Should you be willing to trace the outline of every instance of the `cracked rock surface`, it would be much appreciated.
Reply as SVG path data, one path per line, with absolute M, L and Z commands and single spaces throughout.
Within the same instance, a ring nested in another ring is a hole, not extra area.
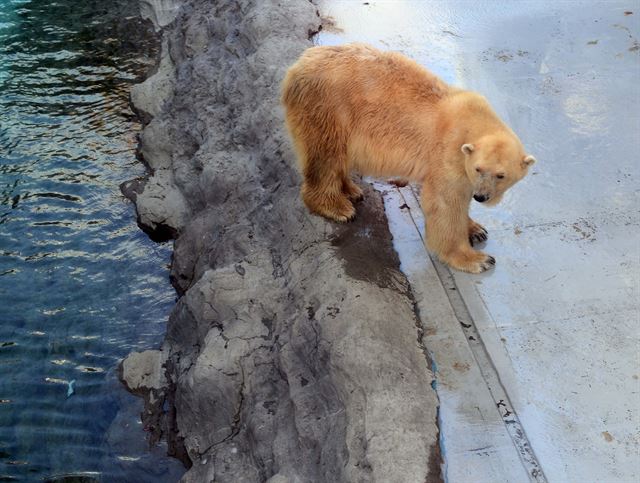
M 410 482 L 441 481 L 436 396 L 410 288 L 399 267 L 379 194 L 368 185 L 355 222 L 340 226 L 309 214 L 299 199 L 300 180 L 279 104 L 280 82 L 288 66 L 311 44 L 307 37 L 321 25 L 314 6 L 308 0 L 230 0 L 187 2 L 180 5 L 144 0 L 147 16 L 154 5 L 162 9 L 164 50 L 156 74 L 137 88 L 132 98 L 139 113 L 149 122 L 142 136 L 140 151 L 150 169 L 149 178 L 125 183 L 122 191 L 136 203 L 139 225 L 154 239 L 176 238 L 170 278 L 180 297 L 168 321 L 166 338 L 161 350 L 129 355 L 120 368 L 125 385 L 145 399 L 143 419 L 152 439 L 166 437 L 172 453 L 188 466 L 184 482 Z M 177 13 L 170 23 L 166 12 Z

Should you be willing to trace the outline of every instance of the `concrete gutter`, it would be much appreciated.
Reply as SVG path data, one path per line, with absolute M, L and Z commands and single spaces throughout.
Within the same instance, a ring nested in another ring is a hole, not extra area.
M 399 254 L 403 273 L 407 275 L 417 302 L 422 323 L 425 328 L 423 340 L 434 363 L 437 390 L 440 400 L 439 416 L 441 431 L 441 442 L 445 465 L 444 474 L 449 482 L 487 481 L 521 482 L 525 481 L 546 482 L 543 471 L 532 450 L 526 434 L 484 346 L 479 333 L 449 269 L 431 256 L 425 248 L 424 237 L 425 222 L 414 186 L 399 187 L 378 182 L 375 186 L 383 195 L 395 247 Z

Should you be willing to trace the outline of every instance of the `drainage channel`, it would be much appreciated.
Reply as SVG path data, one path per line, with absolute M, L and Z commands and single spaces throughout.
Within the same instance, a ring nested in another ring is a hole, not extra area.
M 500 380 L 500 376 L 484 346 L 479 332 L 449 269 L 429 256 L 424 243 L 424 220 L 415 189 L 410 186 L 403 187 L 375 182 L 374 187 L 382 193 L 395 247 L 401 260 L 401 268 L 411 284 L 421 316 L 424 329 L 423 341 L 434 363 L 437 390 L 441 405 L 440 410 L 441 449 L 445 465 L 443 472 L 446 481 L 455 483 L 469 481 L 480 483 L 498 481 L 543 483 L 547 481 L 520 421 Z

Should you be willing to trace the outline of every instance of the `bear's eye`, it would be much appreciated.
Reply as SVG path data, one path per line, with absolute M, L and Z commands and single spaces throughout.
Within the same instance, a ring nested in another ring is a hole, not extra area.
M 504 178 L 504 174 L 498 174 L 495 176 L 499 179 L 503 179 Z

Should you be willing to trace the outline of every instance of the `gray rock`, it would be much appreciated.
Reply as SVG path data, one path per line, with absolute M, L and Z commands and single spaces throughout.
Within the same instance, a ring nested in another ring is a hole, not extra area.
M 183 2 L 176 0 L 139 0 L 141 16 L 146 19 L 149 19 L 153 24 L 156 30 L 158 30 L 170 24 L 175 18 Z
M 141 152 L 155 173 L 147 180 L 125 183 L 122 190 L 136 203 L 140 225 L 154 237 L 176 236 L 171 279 L 180 297 L 170 316 L 163 348 L 165 389 L 151 398 L 145 396 L 146 414 L 154 414 L 155 437 L 166 436 L 171 451 L 189 466 L 184 482 L 385 482 L 440 481 L 436 395 L 431 386 L 430 362 L 420 342 L 421 331 L 409 285 L 399 269 L 379 194 L 365 184 L 366 201 L 359 205 L 357 221 L 339 226 L 309 214 L 299 199 L 300 181 L 293 153 L 283 127 L 283 114 L 279 102 L 279 85 L 286 69 L 310 43 L 308 38 L 321 22 L 312 4 L 305 0 L 275 1 L 226 0 L 189 2 L 163 35 L 174 69 L 172 91 L 157 101 L 158 110 L 142 108 L 154 118 L 142 136 Z M 142 387 L 149 382 L 132 368 L 134 360 L 123 363 L 123 376 L 129 387 Z M 135 100 L 153 97 L 152 83 L 143 83 Z
M 173 180 L 174 173 L 170 168 L 157 171 L 146 180 L 132 180 L 121 185 L 122 192 L 136 204 L 137 217 L 138 225 L 155 241 L 164 241 L 176 237 L 186 224 L 191 212 L 188 204 L 182 192 L 175 184 Z
M 167 354 L 158 350 L 148 350 L 139 353 L 135 352 L 128 355 L 122 364 L 122 378 L 127 384 L 129 390 L 133 392 L 139 392 L 150 391 L 151 389 L 158 390 L 166 389 L 167 383 L 164 373 L 164 363 L 166 362 Z
M 160 118 L 154 118 L 145 128 L 141 134 L 140 138 L 139 153 L 152 172 L 157 170 L 166 169 L 170 169 L 172 165 L 172 157 L 173 143 L 172 132 L 168 123 Z
M 154 74 L 144 81 L 144 82 L 133 87 L 130 94 L 131 102 L 136 112 L 145 123 L 162 112 L 166 103 L 170 101 L 173 93 L 175 82 L 175 67 L 169 53 L 166 40 L 163 40 L 161 47 L 159 64 Z

